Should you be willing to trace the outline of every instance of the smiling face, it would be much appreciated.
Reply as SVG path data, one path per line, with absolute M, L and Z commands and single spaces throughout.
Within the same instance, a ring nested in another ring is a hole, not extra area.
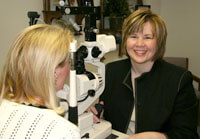
M 153 34 L 152 30 L 152 26 L 151 26 L 150 22 L 146 22 L 144 25 L 143 30 L 139 31 L 140 32 L 135 32 L 128 36 L 126 43 L 126 47 L 128 55 L 129 55 L 132 60 L 132 62 L 139 64 L 144 64 L 150 62 L 152 62 L 153 56 L 155 55 L 157 48 L 157 42 L 156 38 Z

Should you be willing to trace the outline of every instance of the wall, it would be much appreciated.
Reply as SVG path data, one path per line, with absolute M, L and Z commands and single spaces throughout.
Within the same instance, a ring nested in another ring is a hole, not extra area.
M 19 32 L 26 27 L 29 26 L 29 19 L 27 16 L 27 12 L 30 11 L 39 11 L 37 12 L 41 13 L 43 8 L 42 2 L 44 1 L 40 0 L 1 0 L 0 3 L 0 24 L 1 22 L 0 29 L 0 72 L 2 71 L 4 62 L 9 48 L 12 42 L 15 38 L 18 32 Z
M 168 30 L 168 35 L 167 48 L 166 55 L 171 56 L 184 56 L 189 57 L 189 70 L 200 77 L 200 42 L 199 40 L 200 36 L 200 17 L 199 19 L 200 13 L 200 0 L 191 0 L 193 1 L 187 0 L 161 0 L 161 15 L 165 20 L 167 24 Z
M 200 20 L 199 16 L 200 12 L 200 7 L 199 9 L 200 1 L 198 0 L 194 0 L 190 1 L 186 0 L 143 0 L 145 4 L 150 4 L 154 12 L 159 13 L 163 17 L 167 24 L 168 30 L 168 36 L 167 45 L 166 56 L 185 56 L 189 57 L 189 69 L 196 75 L 200 76 L 200 44 L 199 38 L 200 32 Z M 0 32 L 0 49 L 1 47 L 0 54 L 0 71 L 2 70 L 3 64 L 9 48 L 11 43 L 14 39 L 17 33 L 29 25 L 29 20 L 27 16 L 27 12 L 32 10 L 37 11 L 42 15 L 42 0 L 17 0 L 12 1 L 6 0 L 2 0 L 0 3 L 0 17 L 1 21 Z
M 156 13 L 159 14 L 160 14 L 160 10 L 161 0 L 143 0 L 143 4 L 146 5 L 151 5 L 151 10 Z
M 200 29 L 199 24 L 200 26 L 200 20 L 199 16 L 200 12 L 200 7 L 199 9 L 200 1 L 198 0 L 189 1 L 187 0 L 143 0 L 144 5 L 145 4 L 150 4 L 153 11 L 161 15 L 164 19 L 167 25 L 168 31 L 168 35 L 165 55 L 168 56 L 179 56 L 188 57 L 189 59 L 189 70 L 200 77 L 200 61 L 199 63 L 200 57 L 200 40 L 199 42 Z

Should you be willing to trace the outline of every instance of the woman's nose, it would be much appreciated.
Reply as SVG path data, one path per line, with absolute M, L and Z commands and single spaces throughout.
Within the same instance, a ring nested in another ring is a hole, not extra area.
M 138 46 L 144 46 L 144 42 L 143 38 L 138 38 L 136 44 Z

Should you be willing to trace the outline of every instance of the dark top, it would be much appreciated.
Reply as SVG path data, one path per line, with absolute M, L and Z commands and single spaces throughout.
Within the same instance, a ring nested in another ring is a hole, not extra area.
M 157 60 L 150 71 L 142 74 L 141 76 L 135 79 L 135 99 L 133 96 L 133 92 L 131 78 L 131 64 L 129 59 L 125 59 L 107 64 L 106 67 L 106 81 L 105 90 L 99 99 L 104 101 L 104 118 L 112 123 L 112 128 L 119 131 L 126 133 L 129 124 L 135 102 L 135 132 L 138 133 L 146 131 L 152 131 L 161 132 L 167 135 L 169 139 L 194 139 L 198 138 L 197 129 L 197 113 L 198 105 L 197 98 L 195 94 L 192 82 L 193 81 L 191 72 L 190 72 L 185 69 L 168 63 L 162 60 Z

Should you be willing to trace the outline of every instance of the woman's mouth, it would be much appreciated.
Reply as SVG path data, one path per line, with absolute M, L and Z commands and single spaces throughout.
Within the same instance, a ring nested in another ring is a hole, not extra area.
M 142 55 L 146 54 L 147 51 L 145 50 L 134 50 L 136 54 L 137 55 L 142 56 Z

